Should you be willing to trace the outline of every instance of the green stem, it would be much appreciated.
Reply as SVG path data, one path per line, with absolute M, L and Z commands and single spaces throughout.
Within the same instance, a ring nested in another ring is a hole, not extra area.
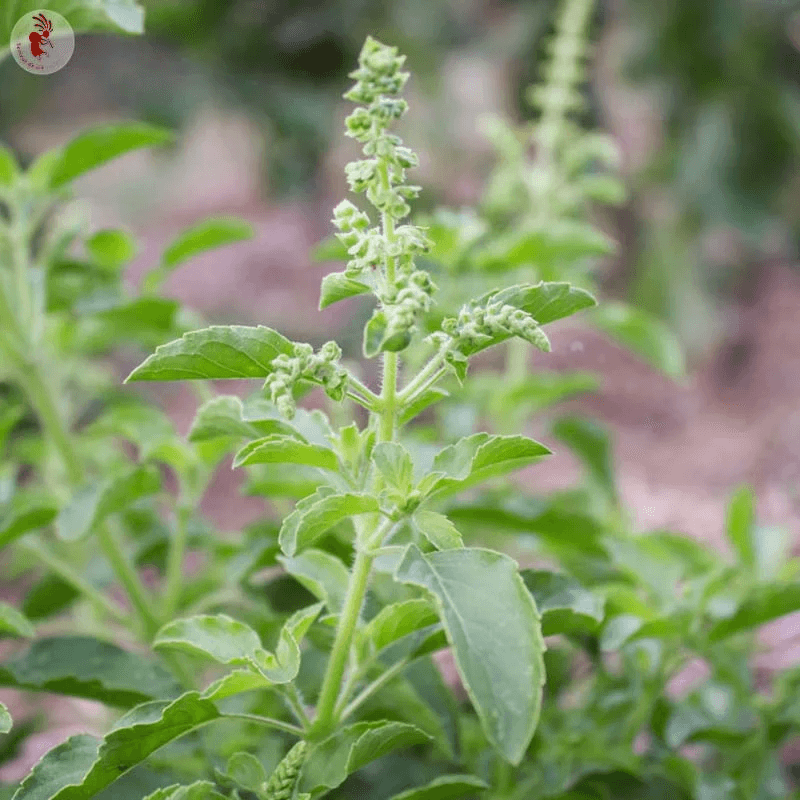
M 364 688 L 340 713 L 339 718 L 341 722 L 348 717 L 364 702 L 381 688 L 388 683 L 402 671 L 409 663 L 408 659 L 404 659 L 394 664 L 384 672 L 374 681 Z
M 344 605 L 330 658 L 327 667 L 317 706 L 317 715 L 312 729 L 315 735 L 322 738 L 330 732 L 334 723 L 334 713 L 344 671 L 367 586 L 373 559 L 362 551 L 357 551 Z
M 17 547 L 30 554 L 47 566 L 50 570 L 81 593 L 89 603 L 93 605 L 98 611 L 103 612 L 120 622 L 130 626 L 131 621 L 129 616 L 123 609 L 85 580 L 81 575 L 42 544 L 34 541 L 21 540 L 16 543 Z
M 397 396 L 397 401 L 401 407 L 407 406 L 434 383 L 440 376 L 443 372 L 443 365 L 446 351 L 442 350 L 435 355 L 413 380 L 409 382 Z
M 310 721 L 304 709 L 297 689 L 294 684 L 290 683 L 283 686 L 283 695 L 297 719 L 304 728 L 307 727 Z
M 507 344 L 505 377 L 510 383 L 515 384 L 521 383 L 526 377 L 528 373 L 528 355 L 529 345 L 525 340 L 518 338 L 514 338 Z
M 220 715 L 226 719 L 238 719 L 270 727 L 290 733 L 303 739 L 304 732 L 300 727 L 272 718 L 256 715 L 244 713 L 227 713 Z
M 152 608 L 145 589 L 134 567 L 130 562 L 117 541 L 105 524 L 101 524 L 97 529 L 96 533 L 99 543 L 136 612 L 148 641 L 151 641 L 160 626 L 160 621 Z
M 171 540 L 167 557 L 166 572 L 162 617 L 166 620 L 171 619 L 177 607 L 181 588 L 182 569 L 188 535 L 188 522 L 191 515 L 191 508 L 185 504 L 181 504 L 177 509 L 175 534 Z

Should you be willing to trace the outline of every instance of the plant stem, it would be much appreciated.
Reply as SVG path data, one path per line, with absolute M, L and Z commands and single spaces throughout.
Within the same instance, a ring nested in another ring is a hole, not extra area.
M 317 704 L 317 716 L 310 730 L 314 736 L 321 738 L 328 734 L 336 723 L 336 706 L 342 686 L 342 680 L 350 652 L 354 634 L 367 588 L 374 557 L 368 553 L 369 537 L 365 538 L 359 547 L 357 536 L 357 550 L 345 600 Z M 378 416 L 378 441 L 393 441 L 396 431 L 398 354 L 385 351 L 383 358 L 383 374 Z M 381 215 L 383 234 L 388 248 L 395 241 L 394 218 L 385 210 Z M 387 286 L 393 286 L 395 279 L 395 258 L 386 254 L 384 261 L 384 279 Z M 387 190 L 390 184 L 387 164 L 383 161 L 379 166 L 382 187 Z M 376 490 L 380 489 L 380 477 L 376 475 Z M 381 523 L 377 516 L 374 523 L 375 530 Z
M 384 672 L 374 681 L 367 686 L 340 712 L 339 717 L 340 721 L 345 719 L 353 713 L 357 708 L 361 704 L 400 673 L 410 663 L 406 658 L 394 664 Z
M 129 615 L 116 603 L 95 588 L 70 566 L 42 544 L 34 541 L 21 540 L 16 543 L 16 546 L 32 555 L 47 566 L 53 572 L 80 592 L 96 609 L 129 626 L 131 622 Z
M 180 593 L 183 563 L 188 535 L 188 523 L 191 513 L 191 508 L 182 502 L 177 509 L 175 534 L 171 540 L 167 557 L 166 572 L 166 581 L 163 602 L 164 606 L 162 616 L 166 620 L 170 619 L 176 610 Z
M 406 406 L 435 382 L 441 373 L 446 352 L 442 350 L 434 356 L 413 380 L 409 382 L 397 396 L 398 403 L 402 406 Z
M 355 560 L 343 609 L 330 658 L 327 667 L 317 706 L 317 716 L 312 731 L 321 738 L 330 732 L 334 719 L 334 712 L 348 655 L 367 586 L 373 558 L 362 551 L 357 551 Z
M 105 524 L 101 524 L 97 529 L 96 533 L 99 543 L 136 612 L 148 642 L 152 640 L 154 635 L 160 626 L 159 620 L 152 608 L 145 589 L 135 569 L 128 559 L 117 541 Z
M 518 338 L 514 338 L 507 344 L 506 358 L 505 379 L 512 384 L 517 384 L 522 382 L 528 374 L 528 353 L 529 345 L 525 340 Z
M 300 727 L 272 718 L 256 715 L 244 713 L 224 713 L 221 718 L 232 719 L 238 719 L 278 729 L 295 735 L 301 738 L 304 736 L 304 732 Z

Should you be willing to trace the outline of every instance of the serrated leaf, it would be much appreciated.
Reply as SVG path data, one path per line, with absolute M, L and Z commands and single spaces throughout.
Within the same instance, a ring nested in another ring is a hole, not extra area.
M 333 471 L 337 471 L 339 467 L 339 462 L 333 450 L 322 446 L 301 441 L 294 437 L 284 435 L 274 434 L 248 443 L 236 453 L 233 463 L 234 468 L 255 464 L 279 464 L 288 463 L 316 467 Z
M 135 257 L 137 250 L 135 239 L 126 231 L 115 229 L 106 229 L 97 232 L 85 241 L 85 247 L 93 263 L 101 267 L 105 270 L 116 271 Z
M 269 680 L 278 684 L 287 683 L 295 679 L 298 673 L 300 665 L 300 651 L 299 646 L 311 625 L 315 621 L 323 606 L 322 602 L 295 612 L 283 626 L 280 633 L 277 646 L 274 654 L 263 651 L 257 652 L 253 660 L 255 667 Z
M 127 377 L 126 381 L 158 380 L 163 381 L 207 379 L 265 378 L 272 372 L 271 361 L 279 355 L 291 355 L 294 350 L 292 343 L 280 334 L 267 327 L 227 326 L 213 326 L 188 333 L 178 339 L 161 346 Z
M 445 550 L 463 547 L 463 540 L 455 525 L 444 515 L 437 512 L 420 509 L 413 515 L 412 520 L 415 529 L 421 534 L 438 550 Z
M 492 478 L 512 472 L 534 463 L 551 451 L 542 444 L 521 435 L 501 436 L 479 433 L 467 437 L 441 451 L 434 460 L 431 474 L 419 484 L 418 489 L 425 495 L 439 499 Z
M 35 631 L 31 622 L 19 611 L 13 607 L 5 603 L 0 602 L 0 636 L 15 636 L 29 638 L 35 636 Z
M 783 584 L 775 583 L 755 588 L 733 615 L 714 624 L 709 631 L 708 636 L 711 641 L 717 641 L 742 632 L 751 630 L 771 621 L 795 612 L 800 611 L 800 583 Z
M 419 586 L 433 596 L 453 650 L 458 670 L 489 740 L 511 763 L 518 764 L 524 755 L 538 721 L 545 678 L 543 656 L 545 648 L 536 607 L 518 572 L 516 563 L 510 557 L 489 550 L 468 548 L 456 549 L 424 555 L 411 544 L 394 576 L 398 581 Z
M 50 184 L 54 189 L 65 185 L 81 175 L 132 150 L 161 145 L 171 142 L 174 137 L 171 131 L 142 123 L 125 123 L 94 128 L 79 134 L 64 147 L 51 175 Z
M 605 302 L 592 312 L 591 321 L 598 328 L 617 340 L 652 366 L 670 376 L 677 378 L 685 374 L 685 359 L 678 339 L 664 323 L 640 310 L 624 304 Z
M 603 598 L 591 592 L 569 576 L 565 574 L 541 570 L 526 569 L 520 572 L 527 588 L 532 594 L 541 617 L 542 632 L 544 636 L 557 634 L 596 631 L 604 617 L 604 602 Z
M 413 467 L 410 455 L 403 446 L 395 442 L 380 442 L 372 448 L 371 459 L 383 477 L 387 485 L 401 492 L 406 493 L 412 489 Z
M 60 512 L 56 520 L 56 532 L 59 537 L 68 541 L 76 541 L 88 535 L 94 527 L 111 514 L 121 511 L 143 497 L 157 493 L 161 488 L 161 478 L 159 470 L 154 465 L 145 465 L 136 468 L 123 475 L 99 485 L 90 485 L 80 489 Z
M 756 554 L 754 541 L 755 525 L 755 498 L 750 487 L 745 485 L 738 488 L 730 499 L 727 510 L 726 529 L 727 536 L 740 562 L 750 568 L 754 567 Z
M 390 800 L 454 800 L 468 795 L 472 796 L 481 791 L 488 788 L 487 784 L 479 778 L 469 775 L 447 775 L 438 778 L 422 787 L 410 789 L 393 796 Z
M 174 697 L 179 689 L 172 676 L 157 664 L 134 653 L 129 653 L 110 643 L 84 636 L 38 638 L 26 651 L 4 662 L 0 667 L 0 686 L 66 695 L 100 701 L 112 706 L 128 708 L 144 701 Z
M 341 300 L 367 293 L 371 291 L 370 286 L 364 283 L 352 279 L 341 273 L 330 273 L 323 278 L 321 285 L 321 292 L 319 305 L 319 309 L 321 310 Z
M 222 395 L 205 402 L 197 411 L 187 438 L 194 443 L 222 437 L 229 437 L 234 439 L 263 437 L 274 434 L 293 436 L 301 441 L 306 440 L 295 427 L 279 417 L 277 410 L 266 404 L 253 404 L 248 402 L 247 409 L 239 397 L 232 395 Z
M 343 563 L 335 556 L 320 550 L 308 549 L 290 559 L 280 555 L 277 559 L 292 576 L 327 606 L 330 613 L 337 614 L 341 612 L 347 591 L 349 580 L 349 572 Z
M 513 306 L 530 314 L 539 325 L 544 325 L 566 317 L 597 304 L 595 298 L 588 292 L 565 282 L 542 282 L 532 285 L 518 285 L 490 293 L 486 298 L 491 298 L 492 302 L 499 302 Z
M 161 628 L 154 639 L 153 647 L 177 649 L 195 654 L 201 654 L 219 663 L 242 665 L 252 663 L 257 651 L 263 650 L 259 636 L 252 628 L 224 614 L 202 615 L 172 621 Z
M 335 494 L 326 486 L 314 494 L 298 503 L 294 511 L 284 519 L 279 535 L 279 540 L 282 551 L 290 557 L 312 545 L 316 539 L 342 520 L 358 514 L 379 512 L 378 500 L 372 495 L 351 493 Z
M 428 735 L 411 725 L 398 722 L 361 722 L 342 729 L 312 749 L 304 763 L 300 784 L 301 791 L 309 792 L 312 800 L 343 783 L 347 776 L 380 757 L 401 747 L 408 747 L 429 741 Z
M 37 764 L 21 784 L 12 800 L 90 800 L 96 794 L 166 744 L 220 717 L 220 713 L 211 701 L 201 698 L 197 692 L 188 692 L 170 703 L 152 702 L 137 706 L 119 720 L 112 731 L 102 740 L 86 735 L 74 736 L 47 753 Z
M 260 673 L 248 668 L 249 669 L 236 669 L 215 681 L 204 690 L 201 696 L 214 702 L 242 693 L 271 687 L 275 685 Z

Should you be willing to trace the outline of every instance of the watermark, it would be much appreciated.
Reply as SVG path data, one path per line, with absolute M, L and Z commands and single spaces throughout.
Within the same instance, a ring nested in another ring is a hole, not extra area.
M 40 9 L 25 14 L 16 23 L 12 31 L 10 46 L 12 55 L 20 67 L 33 74 L 44 75 L 52 74 L 65 66 L 73 54 L 75 42 L 73 29 L 65 18 L 56 12 L 46 9 Z

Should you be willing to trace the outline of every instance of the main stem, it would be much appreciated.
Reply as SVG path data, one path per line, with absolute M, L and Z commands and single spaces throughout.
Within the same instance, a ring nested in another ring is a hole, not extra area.
M 356 555 L 339 624 L 317 704 L 317 716 L 310 732 L 316 738 L 323 738 L 331 732 L 337 722 L 335 711 L 352 642 L 361 609 L 367 589 L 374 556 L 368 554 L 371 544 L 368 537 L 359 543 L 357 536 Z M 397 411 L 397 385 L 398 357 L 396 353 L 386 352 L 383 357 L 383 368 L 380 413 L 378 424 L 378 441 L 391 441 L 395 438 Z M 382 218 L 382 227 L 387 244 L 393 243 L 395 237 L 393 217 L 383 211 Z M 395 258 L 387 256 L 385 260 L 385 278 L 387 286 L 391 286 L 395 279 Z M 382 183 L 386 189 L 389 185 L 388 172 L 384 163 L 381 172 Z M 373 531 L 378 528 L 380 521 L 376 518 Z

